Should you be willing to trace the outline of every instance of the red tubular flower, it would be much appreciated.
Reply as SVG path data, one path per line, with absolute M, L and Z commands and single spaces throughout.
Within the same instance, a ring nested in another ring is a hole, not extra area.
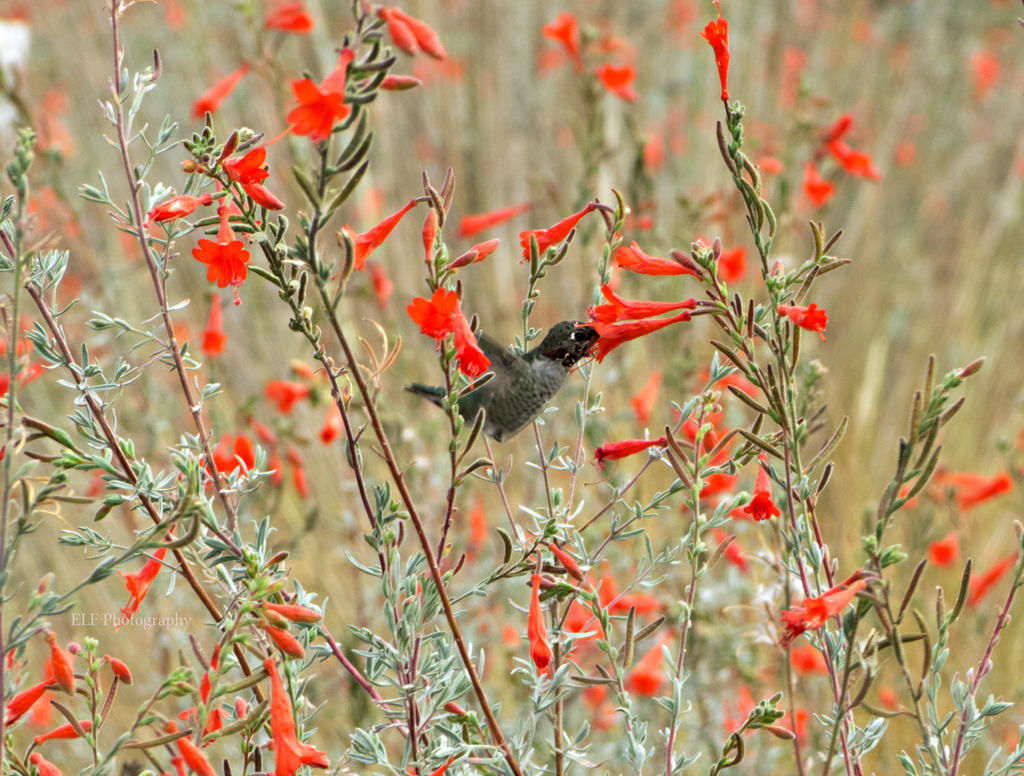
M 202 333 L 201 350 L 210 357 L 219 356 L 223 351 L 227 341 L 227 337 L 223 329 L 223 325 L 220 299 L 219 295 L 214 295 L 206 328 Z
M 691 320 L 690 311 L 684 311 L 669 318 L 643 320 L 614 324 L 595 323 L 594 327 L 599 335 L 596 352 L 597 361 L 601 362 L 607 354 L 625 342 L 647 335 L 675 323 Z
M 857 578 L 837 585 L 819 596 L 803 599 L 801 604 L 781 613 L 781 617 L 786 629 L 781 639 L 782 646 L 787 646 L 799 635 L 807 630 L 820 629 L 830 617 L 839 613 L 851 602 L 858 592 L 867 585 L 863 579 Z
M 283 414 L 289 414 L 292 410 L 297 401 L 310 396 L 311 391 L 308 385 L 298 382 L 282 380 L 272 380 L 267 383 L 265 394 L 268 399 L 276 404 L 277 410 Z
M 490 365 L 490 361 L 479 346 L 477 339 L 463 313 L 461 309 L 461 305 L 457 304 L 454 312 L 452 332 L 454 336 L 454 343 L 460 371 L 471 379 L 484 373 Z
M 773 501 L 771 494 L 771 486 L 767 472 L 764 468 L 759 466 L 753 495 L 749 503 L 743 508 L 743 512 L 752 516 L 755 521 L 762 521 L 780 515 L 780 511 Z
M 388 276 L 386 271 L 382 265 L 373 262 L 370 267 L 371 280 L 376 301 L 378 308 L 383 311 L 387 306 L 388 301 L 394 289 L 393 283 Z
M 604 297 L 610 303 L 595 306 L 588 310 L 588 317 L 603 324 L 610 324 L 625 320 L 645 319 L 675 310 L 682 309 L 693 310 L 696 306 L 696 300 L 692 298 L 681 302 L 632 301 L 623 299 L 614 293 L 608 285 L 601 285 L 601 291 Z
M 657 276 L 668 275 L 696 275 L 696 272 L 674 260 L 649 255 L 642 251 L 636 242 L 632 241 L 629 247 L 621 246 L 615 251 L 614 258 L 619 267 L 640 274 Z
M 269 177 L 269 172 L 266 167 L 266 158 L 267 154 L 265 146 L 259 146 L 252 149 L 240 157 L 233 157 L 224 160 L 221 166 L 230 179 L 241 184 L 256 183 L 261 183 Z
M 422 230 L 422 241 L 424 249 L 424 257 L 425 263 L 429 265 L 433 261 L 437 230 L 437 214 L 435 209 L 431 206 L 425 218 Z
M 261 627 L 265 630 L 275 644 L 284 654 L 294 658 L 304 658 L 304 649 L 296 637 L 286 630 L 269 624 L 264 623 Z
M 553 655 L 552 651 L 547 641 L 547 634 L 542 612 L 540 608 L 539 593 L 541 578 L 541 574 L 533 574 L 531 579 L 532 589 L 531 602 L 528 615 L 527 633 L 531 657 L 538 671 L 543 672 L 548 671 Z
M 328 410 L 327 416 L 321 429 L 319 434 L 321 442 L 326 445 L 331 443 L 335 439 L 340 436 L 343 430 L 343 421 L 341 413 L 336 404 L 332 402 Z
M 605 89 L 626 102 L 637 102 L 638 96 L 633 87 L 633 83 L 636 75 L 635 68 L 631 65 L 616 66 L 611 63 L 606 63 L 595 69 L 595 74 Z
M 439 60 L 447 59 L 448 54 L 436 32 L 427 24 L 421 20 L 411 16 L 398 8 L 393 8 L 390 15 L 405 25 L 411 33 L 417 47 L 429 56 Z
M 871 156 L 864 152 L 855 150 L 850 147 L 842 141 L 836 140 L 826 145 L 829 151 L 844 170 L 855 177 L 863 177 L 875 181 L 880 180 L 881 174 L 875 166 Z
M 418 45 L 413 31 L 400 15 L 392 8 L 381 7 L 377 11 L 378 16 L 386 22 L 389 34 L 395 46 L 409 56 L 414 56 L 418 51 Z
M 732 283 L 737 282 L 742 279 L 746 272 L 746 249 L 742 247 L 738 247 L 730 250 L 722 251 L 718 260 L 717 271 L 719 277 L 727 283 Z
M 496 249 L 500 242 L 498 239 L 492 239 L 475 245 L 457 258 L 448 267 L 452 269 L 458 269 L 468 265 L 482 261 Z
M 364 269 L 366 260 L 372 253 L 376 249 L 384 242 L 400 221 L 417 203 L 417 199 L 411 199 L 408 203 L 365 233 L 355 234 L 347 224 L 343 227 L 343 231 L 354 241 L 354 268 L 358 270 Z
M 348 66 L 354 58 L 354 52 L 348 48 L 343 48 L 339 55 L 339 62 L 333 71 L 318 85 L 306 77 L 292 82 L 292 89 L 300 104 L 290 111 L 286 118 L 291 126 L 291 131 L 297 135 L 309 135 L 314 142 L 319 142 L 329 137 L 335 124 L 348 116 L 351 111 L 351 106 L 345 104 L 345 91 Z
M 56 634 L 51 631 L 45 635 L 45 640 L 50 647 L 50 653 L 47 664 L 54 683 L 63 691 L 70 694 L 74 694 L 75 682 L 74 674 L 70 655 L 62 649 L 58 643 Z
M 650 697 L 656 695 L 664 680 L 664 673 L 662 667 L 664 660 L 664 654 L 661 648 L 670 642 L 671 635 L 667 634 L 635 664 L 627 676 L 624 683 L 627 690 L 634 693 Z
M 208 265 L 207 280 L 216 283 L 218 287 L 223 288 L 229 285 L 234 286 L 237 300 L 237 287 L 243 283 L 247 276 L 247 263 L 249 259 L 249 253 L 245 248 L 241 240 L 236 239 L 229 223 L 228 209 L 222 205 L 220 209 L 221 223 L 217 242 L 201 238 L 192 252 L 195 260 Z
M 127 685 L 130 685 L 134 682 L 130 671 L 126 664 L 122 661 L 109 655 L 104 655 L 103 658 L 110 666 L 113 673 L 118 680 Z
M 721 99 L 726 102 L 729 98 L 727 82 L 730 56 L 728 38 L 728 22 L 722 17 L 719 2 L 715 0 L 715 4 L 718 11 L 718 18 L 709 22 L 701 34 L 709 43 L 713 49 L 721 86 Z
M 1017 561 L 1017 554 L 1011 554 L 995 564 L 979 576 L 972 576 L 969 583 L 969 592 L 967 602 L 968 606 L 976 606 L 987 594 L 991 588 Z
M 42 698 L 52 680 L 48 678 L 43 681 L 24 690 L 13 697 L 5 706 L 5 725 L 9 726 L 14 724 Z
M 148 559 L 140 571 L 129 575 L 119 570 L 118 572 L 123 578 L 130 597 L 127 605 L 120 610 L 125 617 L 130 617 L 135 614 L 153 582 L 163 566 L 162 562 L 167 552 L 166 547 L 161 547 L 154 554 L 153 558 Z
M 813 162 L 806 162 L 804 170 L 804 179 L 802 185 L 802 190 L 810 202 L 816 207 L 820 207 L 827 203 L 833 195 L 835 189 L 834 185 L 819 174 Z
M 309 34 L 314 26 L 314 20 L 301 2 L 283 2 L 268 13 L 264 21 L 264 29 L 275 29 L 294 34 Z
M 994 497 L 1011 489 L 1013 483 L 1008 473 L 1002 473 L 989 478 L 978 474 L 968 472 L 962 473 L 936 475 L 936 484 L 950 487 L 954 490 L 957 506 L 962 511 L 966 511 Z
M 959 548 L 958 535 L 954 532 L 948 535 L 944 538 L 929 545 L 928 552 L 930 561 L 935 565 L 941 567 L 946 567 L 953 564 L 957 559 L 959 555 Z
M 647 425 L 654 406 L 662 380 L 662 371 L 656 371 L 651 373 L 648 379 L 638 392 L 630 400 L 630 404 L 635 413 L 638 422 L 642 425 Z
M 271 681 L 271 731 L 274 744 L 275 764 L 275 776 L 292 776 L 302 764 L 320 768 L 328 768 L 329 764 L 326 754 L 312 746 L 298 742 L 296 729 L 289 697 L 277 670 L 274 659 L 267 657 L 263 664 Z
M 214 463 L 218 472 L 228 474 L 238 470 L 243 464 L 247 470 L 251 470 L 255 464 L 255 453 L 252 442 L 247 435 L 239 435 L 235 437 L 229 434 L 224 434 L 218 446 L 213 452 Z
M 309 607 L 295 604 L 279 604 L 271 602 L 264 602 L 263 607 L 268 610 L 280 615 L 285 618 L 294 622 L 305 623 L 313 623 L 318 622 L 323 618 L 321 613 Z
M 186 766 L 200 776 L 216 776 L 216 773 L 203 753 L 192 741 L 187 735 L 175 741 Z M 178 732 L 176 722 L 168 721 L 165 726 L 165 732 L 170 733 Z
M 49 740 L 58 739 L 71 739 L 78 738 L 79 734 L 71 724 L 67 723 L 47 733 L 35 736 L 33 740 L 37 747 Z M 78 725 L 83 731 L 87 733 L 91 732 L 93 724 L 91 720 L 79 720 Z
M 849 113 L 844 113 L 829 127 L 825 131 L 822 138 L 822 143 L 826 145 L 839 141 L 845 136 L 852 126 L 853 122 L 853 115 Z
M 431 772 L 429 776 L 441 776 L 447 771 L 449 767 L 455 760 L 455 756 L 450 756 L 440 767 Z
M 438 340 L 442 339 L 453 330 L 455 310 L 458 305 L 458 298 L 456 292 L 443 289 L 437 289 L 429 300 L 417 297 L 406 308 L 410 318 L 420 326 L 421 332 Z
M 573 556 L 553 543 L 549 542 L 547 546 L 556 557 L 570 575 L 580 581 L 584 578 L 582 572 Z
M 244 64 L 235 71 L 217 82 L 194 103 L 192 111 L 195 118 L 202 118 L 207 112 L 212 113 L 216 111 L 222 103 L 236 87 L 242 78 L 246 75 L 250 68 L 249 64 Z
M 459 224 L 459 237 L 469 238 L 491 227 L 507 221 L 529 210 L 531 206 L 528 202 L 499 209 L 485 213 L 463 217 Z
M 778 313 L 790 318 L 794 323 L 802 328 L 819 333 L 822 341 L 826 340 L 824 333 L 827 323 L 827 312 L 822 308 L 818 308 L 813 302 L 810 306 L 800 306 L 778 305 Z
M 828 670 L 824 657 L 820 650 L 808 642 L 790 650 L 790 661 L 798 674 L 825 674 Z
M 562 45 L 571 58 L 575 72 L 582 72 L 583 68 L 581 56 L 581 39 L 577 20 L 573 15 L 567 12 L 563 12 L 558 14 L 554 22 L 543 26 L 541 31 L 543 36 Z
M 606 443 L 597 448 L 595 452 L 595 459 L 598 466 L 604 469 L 605 461 L 616 460 L 635 454 L 653 447 L 666 447 L 667 439 L 663 436 L 653 440 L 633 439 Z
M 33 752 L 29 757 L 29 762 L 36 766 L 39 776 L 62 776 L 62 772 L 53 764 L 48 761 L 38 752 Z
M 198 197 L 187 195 L 181 195 L 173 197 L 162 204 L 156 206 L 149 211 L 146 224 L 153 222 L 166 222 L 187 216 L 194 212 L 199 206 L 212 204 L 213 199 L 212 194 L 206 192 Z
M 243 184 L 243 190 L 256 204 L 269 210 L 280 210 L 285 207 L 284 203 L 271 192 L 260 184 L 253 183 L 251 184 Z
M 542 255 L 550 248 L 562 242 L 582 218 L 595 209 L 595 204 L 591 202 L 581 210 L 544 230 L 525 230 L 520 233 L 520 243 L 523 250 L 523 261 L 528 261 L 530 256 L 530 248 L 531 236 L 535 237 L 538 245 L 538 251 Z
M 998 58 L 989 51 L 979 51 L 972 55 L 970 62 L 974 84 L 974 93 L 976 98 L 980 100 L 985 99 L 995 86 L 1000 76 L 1001 66 Z

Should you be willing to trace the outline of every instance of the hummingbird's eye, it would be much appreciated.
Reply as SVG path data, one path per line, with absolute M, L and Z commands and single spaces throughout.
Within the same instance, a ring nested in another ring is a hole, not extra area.
M 571 335 L 571 339 L 574 341 L 581 341 L 584 337 L 584 333 L 581 331 L 574 331 Z

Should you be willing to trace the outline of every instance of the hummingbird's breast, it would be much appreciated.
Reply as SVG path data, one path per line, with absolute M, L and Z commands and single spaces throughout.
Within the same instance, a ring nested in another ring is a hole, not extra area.
M 548 359 L 539 358 L 530 363 L 529 368 L 514 376 L 500 392 L 496 392 L 486 403 L 487 413 L 487 433 L 499 441 L 509 437 L 532 421 L 564 383 L 568 372 L 559 362 Z

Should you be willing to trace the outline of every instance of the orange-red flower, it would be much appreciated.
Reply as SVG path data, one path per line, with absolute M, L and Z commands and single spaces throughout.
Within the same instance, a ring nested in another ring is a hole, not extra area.
M 804 176 L 802 187 L 804 194 L 815 207 L 820 207 L 827 203 L 834 194 L 835 188 L 833 184 L 821 176 L 813 162 L 806 162 L 804 169 Z
M 728 37 L 728 22 L 722 17 L 719 2 L 715 0 L 715 4 L 718 11 L 718 17 L 707 24 L 701 34 L 709 43 L 713 49 L 721 86 L 721 99 L 726 102 L 729 98 L 728 89 L 728 70 L 730 55 Z
M 212 301 L 207 325 L 202 334 L 201 348 L 203 352 L 212 357 L 220 355 L 223 351 L 227 341 L 227 337 L 223 329 L 220 295 L 214 295 Z
M 267 152 L 265 146 L 258 146 L 239 157 L 231 157 L 224 160 L 221 166 L 230 179 L 241 184 L 254 183 L 261 183 L 270 176 L 266 166 L 266 160 Z
M 433 294 L 430 300 L 418 297 L 413 299 L 406 309 L 410 318 L 420 326 L 421 332 L 438 340 L 442 339 L 450 333 L 453 327 L 455 310 L 458 305 L 458 298 L 456 292 L 438 288 Z
M 696 275 L 693 269 L 686 267 L 675 260 L 647 255 L 634 240 L 629 246 L 619 246 L 614 255 L 614 259 L 619 267 L 639 274 L 659 276 L 664 275 Z
M 569 216 L 548 228 L 541 230 L 527 230 L 520 232 L 520 244 L 523 250 L 523 261 L 529 261 L 531 237 L 535 238 L 537 242 L 539 255 L 543 255 L 548 249 L 560 243 L 566 238 L 582 217 L 591 212 L 595 209 L 595 204 L 591 201 L 583 209 Z
M 671 641 L 671 634 L 666 634 L 660 641 L 637 662 L 627 676 L 624 683 L 627 690 L 640 695 L 651 696 L 656 695 L 665 678 L 662 666 L 664 661 L 663 647 Z
M 666 447 L 667 439 L 663 436 L 656 439 L 648 440 L 640 439 L 624 440 L 606 443 L 598 447 L 595 453 L 595 460 L 600 468 L 604 468 L 605 461 L 616 460 L 644 451 L 652 447 Z
M 935 480 L 937 485 L 950 487 L 954 492 L 958 508 L 962 511 L 966 511 L 994 497 L 1011 489 L 1013 482 L 1008 473 L 1002 473 L 989 477 L 969 472 L 962 473 L 945 473 L 937 474 Z
M 29 757 L 29 762 L 33 764 L 38 772 L 39 776 L 62 776 L 61 771 L 52 763 L 46 760 L 40 752 L 33 752 Z
M 166 547 L 161 547 L 155 552 L 153 557 L 147 560 L 140 572 L 129 574 L 119 570 L 118 572 L 123 578 L 129 594 L 129 601 L 120 611 L 126 617 L 130 617 L 135 614 L 148 591 L 163 566 L 162 562 L 167 552 Z
M 264 21 L 264 29 L 275 29 L 294 34 L 309 34 L 314 26 L 314 19 L 301 2 L 285 2 L 280 4 L 268 13 Z
M 551 542 L 547 542 L 547 546 L 556 557 L 569 574 L 581 582 L 583 579 L 583 574 L 574 557 L 567 552 Z
M 296 604 L 281 604 L 270 602 L 263 602 L 263 608 L 294 622 L 305 623 L 313 623 L 318 622 L 323 618 L 321 613 L 309 607 Z
M 423 81 L 419 78 L 412 76 L 396 74 L 388 74 L 380 84 L 380 89 L 388 91 L 402 91 L 418 87 L 422 85 Z
M 59 645 L 56 634 L 52 631 L 45 634 L 45 640 L 50 647 L 50 653 L 47 663 L 48 672 L 51 676 L 54 684 L 63 691 L 72 694 L 75 688 L 75 678 L 70 655 Z
M 216 773 L 203 753 L 193 742 L 189 736 L 185 736 L 175 741 L 186 766 L 200 776 L 216 776 Z M 170 733 L 178 732 L 176 722 L 168 721 L 165 725 L 165 732 Z
M 49 740 L 58 739 L 71 739 L 78 738 L 79 734 L 71 724 L 67 723 L 47 733 L 35 736 L 33 740 L 37 747 Z M 93 724 L 91 720 L 78 720 L 78 725 L 83 731 L 87 733 L 91 732 Z
M 696 306 L 696 300 L 692 298 L 681 302 L 634 301 L 623 299 L 614 293 L 608 285 L 601 285 L 601 293 L 609 303 L 592 307 L 587 311 L 590 318 L 603 324 L 611 324 L 620 321 L 650 318 L 668 312 L 680 309 L 693 310 Z
M 213 199 L 212 194 L 206 192 L 199 196 L 181 195 L 173 197 L 165 202 L 152 208 L 149 212 L 147 218 L 147 225 L 151 222 L 162 222 L 174 220 L 187 216 L 194 212 L 199 206 L 212 204 Z
M 942 539 L 934 542 L 929 545 L 928 554 L 930 561 L 935 565 L 941 567 L 945 567 L 954 563 L 957 559 L 959 555 L 959 544 L 957 532 L 952 532 Z
M 303 383 L 284 380 L 272 380 L 267 383 L 265 393 L 267 398 L 276 404 L 277 410 L 283 414 L 290 413 L 297 401 L 310 396 L 311 391 L 309 386 Z
M 436 240 L 437 230 L 437 212 L 432 206 L 428 211 L 424 221 L 421 234 L 424 251 L 424 260 L 426 264 L 430 265 L 434 257 L 434 248 Z
M 51 682 L 50 677 L 35 685 L 31 686 L 14 696 L 5 706 L 5 725 L 9 726 L 14 724 L 38 702 L 43 696 Z
M 320 768 L 328 768 L 329 764 L 326 754 L 312 746 L 298 741 L 296 729 L 289 697 L 277 670 L 274 659 L 268 656 L 263 664 L 271 681 L 271 732 L 274 745 L 275 763 L 275 776 L 292 776 L 302 764 Z
M 341 434 L 344 428 L 341 413 L 336 403 L 332 401 L 328 410 L 327 416 L 319 433 L 320 439 L 323 444 L 329 444 Z
M 539 593 L 541 578 L 541 574 L 533 574 L 531 580 L 532 589 L 531 600 L 528 616 L 527 633 L 531 657 L 538 671 L 543 672 L 547 671 L 554 655 L 547 641 L 547 632 L 540 606 Z
M 351 106 L 345 104 L 345 94 L 347 71 L 348 66 L 354 58 L 354 52 L 346 47 L 341 50 L 338 63 L 334 70 L 318 85 L 309 78 L 304 78 L 292 82 L 292 89 L 300 104 L 291 110 L 286 117 L 295 135 L 309 135 L 314 142 L 319 142 L 329 137 L 335 124 L 348 116 L 351 111 Z
M 718 276 L 727 283 L 733 283 L 742 279 L 746 272 L 746 249 L 743 247 L 738 247 L 733 249 L 722 251 L 719 257 L 717 267 Z
M 881 174 L 875 166 L 871 156 L 864 152 L 855 150 L 840 140 L 834 140 L 827 145 L 828 150 L 845 171 L 854 176 L 867 178 L 874 181 L 880 180 Z
M 423 21 L 407 14 L 399 8 L 391 8 L 381 7 L 376 11 L 379 17 L 385 20 L 389 34 L 396 47 L 408 55 L 413 56 L 420 50 L 438 60 L 447 58 L 447 53 L 435 31 Z
M 827 323 L 827 313 L 823 308 L 819 308 L 813 303 L 807 306 L 778 305 L 778 314 L 791 318 L 794 323 L 802 328 L 819 333 L 823 342 L 826 338 L 824 333 Z
M 352 239 L 354 246 L 354 268 L 358 270 L 364 269 L 367 258 L 384 242 L 400 221 L 417 203 L 417 199 L 411 199 L 408 203 L 365 233 L 355 234 L 347 223 L 342 230 Z
M 743 508 L 743 512 L 749 514 L 756 521 L 762 521 L 781 514 L 772 499 L 770 481 L 765 467 L 759 466 L 753 495 L 749 503 Z
M 108 662 L 114 675 L 123 683 L 129 685 L 133 684 L 133 678 L 127 665 L 122 661 L 109 655 L 104 655 L 103 659 Z
M 305 654 L 304 649 L 298 639 L 287 630 L 263 622 L 262 626 L 271 639 L 282 652 L 290 657 L 297 658 L 303 658 Z
M 482 261 L 496 249 L 501 240 L 493 239 L 476 244 L 454 260 L 449 266 L 452 269 L 457 269 Z
M 247 276 L 247 265 L 249 254 L 241 240 L 235 239 L 234 233 L 230 226 L 228 208 L 222 205 L 220 211 L 221 223 L 216 242 L 206 239 L 200 239 L 192 252 L 196 260 L 207 265 L 207 281 L 216 283 L 218 287 L 234 286 L 237 300 L 237 287 L 243 283 Z
M 541 31 L 543 36 L 562 45 L 570 57 L 576 72 L 581 72 L 583 68 L 581 57 L 581 39 L 577 20 L 573 15 L 567 12 L 561 12 L 552 23 L 543 26 Z
M 982 100 L 991 92 L 999 78 L 1001 71 L 1001 66 L 997 57 L 989 51 L 979 51 L 972 55 L 970 62 L 974 84 L 974 92 L 977 99 Z
M 509 220 L 522 213 L 528 211 L 531 207 L 530 203 L 526 202 L 480 214 L 466 216 L 461 219 L 459 225 L 459 236 L 463 238 L 471 237 L 491 227 Z
M 646 425 L 650 419 L 650 415 L 655 403 L 662 380 L 662 371 L 653 371 L 645 383 L 637 393 L 630 399 L 630 403 L 639 424 Z
M 824 674 L 828 671 L 826 662 L 821 651 L 808 642 L 790 650 L 790 660 L 795 670 L 800 674 Z
M 650 319 L 612 324 L 604 324 L 597 322 L 593 325 L 599 336 L 596 347 L 596 357 L 598 362 L 602 361 L 609 352 L 626 342 L 649 334 L 675 323 L 691 320 L 691 315 L 687 309 L 677 315 L 669 318 Z
M 461 305 L 457 303 L 453 319 L 453 325 L 452 330 L 458 363 L 461 372 L 471 379 L 484 373 L 490 365 L 490 361 L 479 346 L 477 339 L 461 309 Z
M 228 474 L 238 470 L 243 464 L 247 470 L 251 470 L 255 464 L 255 453 L 252 441 L 249 437 L 243 434 L 235 436 L 224 434 L 220 442 L 213 452 L 214 464 L 218 472 Z
M 232 73 L 217 82 L 194 102 L 192 111 L 194 117 L 201 118 L 208 112 L 212 113 L 216 111 L 220 105 L 236 87 L 242 78 L 246 75 L 250 68 L 249 64 L 244 64 Z
M 981 575 L 971 577 L 969 584 L 969 592 L 967 602 L 969 606 L 976 606 L 986 596 L 989 591 L 1009 569 L 1013 567 L 1017 559 L 1016 552 L 993 565 Z
M 371 281 L 378 309 L 382 310 L 386 309 L 388 301 L 394 289 L 394 285 L 388 276 L 386 271 L 382 265 L 373 262 L 370 266 Z
M 595 74 L 605 89 L 626 102 L 636 102 L 639 97 L 633 87 L 636 74 L 635 69 L 632 65 L 617 66 L 611 63 L 606 63 L 595 69 Z
M 724 556 L 727 560 L 741 570 L 741 572 L 746 573 L 748 569 L 748 562 L 745 555 L 735 538 L 725 547 Z M 714 540 L 720 545 L 729 539 L 729 535 L 724 530 L 716 527 L 712 532 Z
M 850 579 L 832 588 L 819 596 L 803 599 L 802 603 L 781 613 L 782 622 L 787 626 L 780 642 L 785 646 L 798 636 L 807 630 L 815 630 L 821 628 L 831 616 L 838 614 L 851 602 L 858 592 L 866 586 L 866 582 L 855 575 Z

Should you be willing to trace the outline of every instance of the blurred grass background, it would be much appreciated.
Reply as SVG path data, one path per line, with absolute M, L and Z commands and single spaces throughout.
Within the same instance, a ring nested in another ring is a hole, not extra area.
M 985 355 L 987 367 L 967 384 L 968 403 L 944 435 L 946 466 L 990 475 L 1002 470 L 1021 425 L 1021 344 L 1024 339 L 1022 186 L 1024 182 L 1024 32 L 1016 23 L 1021 7 L 1009 2 L 725 1 L 732 51 L 730 92 L 747 107 L 747 151 L 755 160 L 770 154 L 785 164 L 765 189 L 781 220 L 774 255 L 790 266 L 810 254 L 809 218 L 844 232 L 834 252 L 853 263 L 817 283 L 813 300 L 829 310 L 828 342 L 804 337 L 804 357 L 818 359 L 828 369 L 821 387 L 831 428 L 846 414 L 851 421 L 819 514 L 836 555 L 855 563 L 863 527 L 895 465 L 895 452 L 929 353 L 937 354 L 939 374 Z M 371 172 L 333 227 L 363 231 L 418 193 L 423 169 L 438 183 L 449 165 L 456 172 L 457 194 L 446 239 L 456 254 L 479 238 L 459 240 L 454 226 L 462 216 L 529 201 L 533 210 L 492 232 L 503 244 L 487 262 L 463 271 L 466 309 L 479 314 L 486 332 L 509 343 L 518 332 L 527 268 L 519 263 L 518 230 L 548 226 L 594 196 L 610 202 L 613 185 L 635 206 L 647 202 L 654 228 L 626 232 L 651 254 L 664 255 L 701 235 L 748 248 L 749 275 L 735 287 L 746 295 L 758 291 L 752 245 L 715 142 L 714 123 L 721 115 L 711 51 L 698 34 L 714 10 L 709 2 L 477 2 L 453 0 L 402 6 L 437 29 L 452 57 L 441 65 L 401 57 L 396 72 L 414 72 L 426 81 L 415 91 L 382 95 L 371 111 L 376 137 Z M 66 326 L 98 308 L 138 322 L 153 313 L 146 271 L 130 243 L 120 238 L 101 209 L 77 198 L 76 189 L 102 169 L 115 192 L 122 186 L 96 100 L 105 97 L 110 68 L 109 25 L 99 3 L 0 3 L 0 16 L 25 18 L 32 34 L 25 67 L 8 70 L 9 95 L 39 126 L 56 120 L 66 128 L 70 145 L 51 147 L 36 170 L 37 224 L 70 250 L 80 304 Z M 340 446 L 324 449 L 315 438 L 327 406 L 300 406 L 292 417 L 278 418 L 262 394 L 267 379 L 287 379 L 290 358 L 308 360 L 273 294 L 250 276 L 239 308 L 225 304 L 228 350 L 205 371 L 227 391 L 208 406 L 216 432 L 238 432 L 251 414 L 303 443 L 314 499 L 303 502 L 290 490 L 249 505 L 255 517 L 272 507 L 282 542 L 293 544 L 295 577 L 332 598 L 327 621 L 336 634 L 374 617 L 376 594 L 345 560 L 345 549 L 360 556 L 362 528 Z M 305 69 L 319 78 L 334 65 L 334 50 L 351 21 L 343 3 L 308 2 L 318 22 L 311 37 L 265 37 L 276 58 L 266 61 L 255 44 L 266 5 L 246 2 L 179 2 L 136 6 L 123 26 L 130 70 L 142 69 L 158 47 L 164 76 L 143 110 L 153 128 L 170 113 L 184 138 L 202 123 L 188 114 L 199 93 L 246 61 L 255 68 L 214 116 L 218 136 L 244 125 L 274 136 L 285 126 L 289 81 Z M 378 311 L 368 279 L 355 281 L 344 314 L 373 343 L 378 335 L 363 319 L 376 318 L 404 347 L 382 390 L 385 416 L 425 503 L 441 505 L 444 468 L 432 466 L 444 420 L 400 388 L 437 374 L 431 344 L 403 313 L 409 298 L 425 293 L 417 216 L 411 216 L 374 256 L 396 285 L 387 309 Z M 657 366 L 666 377 L 649 432 L 655 436 L 672 416 L 669 400 L 683 401 L 696 388 L 695 373 L 710 360 L 709 329 L 695 323 L 625 346 L 595 369 L 593 387 L 604 392 L 605 415 L 595 428 L 608 439 L 642 436 L 627 402 Z M 562 10 L 575 12 L 584 28 L 625 39 L 629 48 L 600 58 L 635 63 L 639 100 L 633 106 L 605 93 L 563 63 L 542 74 L 537 59 L 554 46 L 539 33 Z M 1022 498 L 1017 492 L 966 515 L 929 503 L 905 516 L 895 532 L 917 558 L 929 542 L 958 528 L 964 551 L 983 567 L 1005 554 Z M 883 176 L 877 184 L 822 166 L 838 191 L 825 208 L 813 209 L 799 193 L 803 169 L 823 129 L 847 111 L 855 117 L 849 142 L 872 155 Z M 156 370 L 119 405 L 121 425 L 157 463 L 164 445 L 191 429 L 170 384 Z M 543 283 L 534 325 L 581 317 L 592 300 L 600 248 L 594 226 L 584 228 L 566 260 Z M 696 661 L 707 660 L 708 676 L 755 681 L 771 646 L 703 641 L 700 629 Z M 195 336 L 203 328 L 211 290 L 186 238 L 170 285 L 172 299 L 191 297 L 192 305 L 177 317 Z M 541 503 L 537 481 L 521 463 L 537 454 L 528 431 L 496 452 L 517 462 L 509 483 L 513 505 Z M 309 155 L 309 141 L 298 137 L 272 146 L 270 188 L 293 207 L 300 203 L 288 167 Z M 685 280 L 624 277 L 619 291 L 629 298 L 680 299 L 695 292 Z M 1020 629 L 1014 627 L 996 653 L 1002 679 L 990 686 L 1012 700 L 1023 696 L 1013 668 L 1023 658 Z M 731 573 L 706 590 L 708 606 L 726 607 L 757 595 L 756 585 Z M 67 549 L 26 559 L 26 585 L 53 566 L 64 583 L 82 573 Z M 45 417 L 69 413 L 71 399 L 46 377 L 26 407 Z M 345 718 L 358 719 L 361 698 L 354 696 L 352 710 L 326 709 L 321 734 L 336 748 L 347 740 Z M 160 157 L 149 180 L 183 188 L 182 150 Z M 982 607 L 966 629 L 964 661 L 977 661 L 991 614 Z M 97 606 L 120 606 L 122 590 L 116 580 L 92 592 Z M 922 591 L 944 583 L 950 598 L 959 571 L 930 571 Z M 153 633 L 168 663 L 181 644 L 180 633 Z M 661 167 L 644 166 L 644 146 L 653 139 L 666 147 Z M 600 471 L 587 466 L 587 503 L 601 504 Z M 975 69 L 986 55 L 999 65 L 994 81 L 983 89 Z M 575 436 L 569 411 L 548 425 L 566 444 Z M 795 50 L 807 57 L 797 89 L 785 63 Z M 650 529 L 662 541 L 678 536 L 683 524 L 666 520 Z M 487 604 L 504 605 L 501 593 L 525 605 L 525 590 L 519 584 L 497 592 Z M 876 762 L 884 773 L 898 750 L 887 740 Z M 557 403 L 569 408 L 581 392 L 577 376 Z M 93 339 L 101 356 L 111 358 L 124 344 Z M 732 672 L 714 657 L 747 649 Z M 495 519 L 504 522 L 491 489 L 480 484 Z M 628 544 L 612 562 L 624 574 L 630 564 Z M 1021 719 L 1016 710 L 998 723 L 1005 732 Z M 3 136 L 3 148 L 12 146 L 17 117 Z M 62 516 L 73 527 L 91 517 L 69 513 Z M 742 543 L 756 553 L 758 540 L 750 533 Z M 666 482 L 657 474 L 642 492 Z M 719 714 L 717 697 L 704 711 Z

